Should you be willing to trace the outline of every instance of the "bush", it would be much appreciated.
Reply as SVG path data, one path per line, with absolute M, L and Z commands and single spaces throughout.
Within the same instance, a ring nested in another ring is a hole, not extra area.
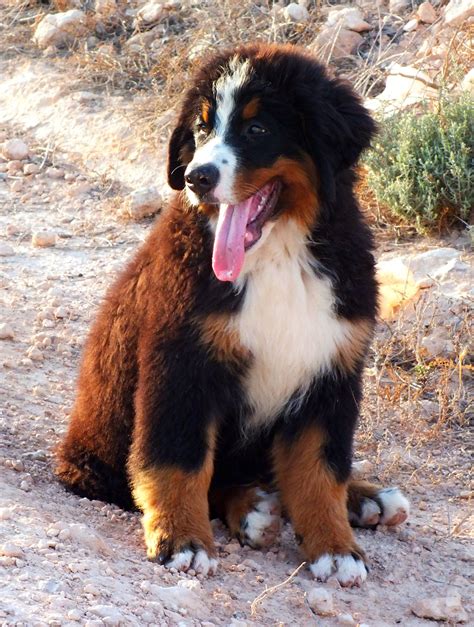
M 386 205 L 397 214 L 403 217 L 420 231 L 435 227 L 441 228 L 456 217 L 467 223 L 474 203 L 474 102 L 468 95 L 453 99 L 441 99 L 435 111 L 402 111 L 383 121 L 373 149 L 368 152 L 365 159 L 368 170 L 368 182 L 380 203 Z

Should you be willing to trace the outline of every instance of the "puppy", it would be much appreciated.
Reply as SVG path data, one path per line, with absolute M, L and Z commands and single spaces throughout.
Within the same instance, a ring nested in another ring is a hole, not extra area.
M 384 489 L 350 480 L 353 438 L 359 411 L 362 370 L 375 322 L 377 295 L 371 237 L 354 196 L 354 165 L 375 131 L 374 123 L 350 87 L 328 76 L 322 66 L 301 50 L 290 46 L 250 45 L 215 54 L 198 69 L 183 99 L 181 112 L 169 144 L 168 183 L 179 192 L 157 221 L 145 244 L 109 291 L 92 328 L 84 351 L 76 400 L 67 434 L 58 450 L 57 473 L 61 481 L 78 494 L 141 509 L 148 556 L 170 567 L 209 574 L 217 565 L 209 516 L 220 515 L 240 541 L 258 547 L 268 544 L 278 530 L 280 503 L 291 521 L 298 542 L 314 576 L 323 581 L 333 574 L 343 586 L 360 585 L 367 576 L 366 561 L 349 525 L 399 524 L 408 516 L 408 502 L 398 489 Z

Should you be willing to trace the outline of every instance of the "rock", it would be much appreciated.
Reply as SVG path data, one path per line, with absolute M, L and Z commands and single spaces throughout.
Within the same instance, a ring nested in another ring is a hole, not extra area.
M 411 0 L 390 0 L 389 4 L 389 8 L 390 12 L 397 15 L 411 8 Z
M 12 327 L 7 323 L 0 323 L 0 338 L 1 340 L 8 339 L 14 339 L 14 331 Z
M 139 219 L 157 213 L 161 208 L 163 203 L 163 199 L 161 194 L 156 187 L 148 187 L 132 192 L 128 198 L 126 209 L 127 214 L 134 219 Z
M 34 346 L 29 348 L 27 352 L 27 356 L 30 360 L 35 361 L 43 361 L 44 358 L 43 353 L 36 347 Z
M 297 23 L 302 23 L 306 22 L 309 18 L 309 13 L 306 7 L 302 5 L 295 3 L 291 3 L 283 9 L 283 14 L 286 20 Z
M 22 191 L 23 187 L 23 183 L 22 180 L 15 180 L 11 185 L 10 189 L 11 189 L 12 192 L 18 192 Z
M 115 606 L 111 605 L 103 605 L 101 604 L 90 607 L 90 612 L 102 618 L 106 625 L 122 625 L 126 624 L 125 618 L 119 610 Z
M 85 35 L 88 31 L 86 24 L 86 14 L 82 11 L 77 9 L 73 9 L 65 12 L 53 14 L 47 14 L 38 25 L 33 37 L 33 41 L 41 48 L 45 49 L 51 46 L 59 47 L 72 42 L 77 38 Z
M 317 614 L 321 616 L 328 616 L 333 614 L 334 609 L 334 605 L 332 592 L 324 588 L 312 588 L 307 594 L 308 603 L 311 609 Z
M 32 245 L 36 247 L 52 247 L 56 245 L 57 239 L 55 232 L 45 231 L 39 231 L 32 234 Z
M 328 13 L 327 26 L 335 26 L 357 32 L 364 32 L 372 29 L 371 25 L 363 19 L 363 15 L 359 9 L 354 7 L 332 10 Z
M 165 8 L 161 2 L 156 2 L 152 0 L 139 9 L 137 13 L 136 19 L 137 23 L 147 24 L 151 24 L 158 21 L 164 17 L 167 12 Z
M 13 138 L 4 143 L 1 151 L 3 155 L 8 159 L 13 160 L 22 160 L 28 158 L 29 150 L 27 144 L 20 139 L 16 138 Z
M 386 79 L 386 86 L 382 93 L 375 98 L 366 100 L 365 104 L 367 108 L 373 111 L 380 110 L 387 115 L 393 114 L 401 109 L 426 100 L 436 100 L 438 97 L 438 90 L 434 87 L 430 77 L 422 71 L 410 66 L 404 66 L 394 63 L 391 67 L 388 75 Z
M 0 555 L 7 557 L 24 558 L 24 553 L 22 549 L 16 545 L 8 542 L 3 544 L 0 548 Z
M 14 255 L 15 253 L 14 249 L 8 244 L 4 243 L 5 242 L 0 242 L 0 257 L 4 257 Z
M 468 92 L 472 94 L 474 94 L 474 68 L 472 68 L 464 77 L 461 82 L 461 89 Z
M 75 523 L 70 525 L 69 530 L 71 539 L 80 545 L 97 552 L 107 554 L 111 554 L 112 550 L 102 537 L 92 529 L 84 524 Z
M 150 587 L 150 591 L 154 598 L 158 600 L 168 609 L 173 611 L 177 611 L 181 608 L 193 612 L 193 618 L 195 614 L 201 614 L 206 612 L 203 602 L 197 592 L 181 586 L 163 587 L 153 584 Z
M 357 624 L 355 620 L 352 615 L 348 613 L 343 613 L 345 614 L 341 614 L 337 617 L 338 623 L 338 624 L 343 625 L 355 625 Z
M 444 15 L 445 23 L 454 27 L 464 25 L 470 17 L 474 16 L 474 3 L 470 0 L 450 0 L 450 1 L 445 8 Z
M 102 18 L 109 18 L 115 16 L 117 12 L 117 4 L 116 0 L 95 0 L 95 6 L 94 8 L 97 15 Z
M 431 24 L 435 22 L 437 18 L 437 14 L 436 11 L 430 2 L 424 2 L 418 7 L 417 14 L 418 18 L 424 23 Z
M 439 404 L 436 402 L 428 399 L 424 399 L 420 401 L 420 406 L 424 415 L 429 418 L 435 418 L 439 416 L 440 408 Z
M 128 49 L 136 50 L 138 51 L 143 48 L 147 48 L 154 41 L 160 36 L 156 28 L 147 31 L 138 33 L 134 35 L 127 40 L 124 45 Z
M 417 18 L 415 18 L 410 20 L 403 26 L 403 30 L 406 32 L 411 32 L 417 29 L 419 21 Z
M 426 618 L 439 621 L 449 621 L 455 623 L 464 623 L 468 621 L 468 615 L 462 606 L 461 597 L 458 592 L 450 592 L 448 596 L 444 597 L 429 598 L 421 599 L 415 602 L 411 609 L 414 614 L 421 618 Z
M 29 163 L 24 165 L 23 171 L 25 175 L 32 175 L 36 174 L 40 171 L 40 167 L 37 164 L 33 163 Z
M 64 178 L 65 173 L 63 169 L 52 167 L 48 167 L 46 170 L 46 174 L 49 178 L 54 179 L 59 179 Z
M 421 343 L 422 351 L 425 357 L 432 359 L 438 357 L 448 357 L 454 355 L 454 347 L 453 343 L 448 335 L 448 331 L 442 327 L 439 327 L 430 334 L 421 339 Z
M 363 37 L 357 32 L 345 29 L 340 29 L 337 27 L 324 27 L 319 33 L 314 42 L 312 47 L 321 55 L 326 59 L 333 58 L 339 58 L 349 56 L 357 51 L 357 49 L 363 41 Z
M 352 474 L 354 477 L 361 478 L 369 475 L 373 472 L 374 468 L 373 463 L 368 460 L 361 460 L 352 463 Z

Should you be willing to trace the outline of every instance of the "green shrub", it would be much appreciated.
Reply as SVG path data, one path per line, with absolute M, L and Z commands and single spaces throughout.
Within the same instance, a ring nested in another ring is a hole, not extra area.
M 365 159 L 368 170 L 368 183 L 375 193 L 377 200 L 405 219 L 420 231 L 430 228 L 445 226 L 447 220 L 457 217 L 466 223 L 469 219 L 469 214 L 474 206 L 474 100 L 465 95 L 456 99 L 441 99 L 435 111 L 402 111 L 382 121 L 373 149 L 368 152 Z

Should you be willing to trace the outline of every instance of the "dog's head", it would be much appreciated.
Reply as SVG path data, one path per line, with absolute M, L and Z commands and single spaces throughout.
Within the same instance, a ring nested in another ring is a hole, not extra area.
M 350 87 L 327 76 L 322 66 L 310 56 L 291 46 L 250 45 L 212 56 L 198 71 L 184 99 L 181 114 L 170 141 L 168 171 L 169 184 L 174 189 L 186 191 L 189 202 L 207 214 L 215 231 L 213 266 L 218 279 L 234 281 L 240 272 L 246 251 L 266 237 L 277 220 L 292 218 L 309 232 L 322 206 L 329 207 L 334 199 L 336 180 L 340 172 L 353 166 L 364 148 L 368 146 L 376 126 Z

